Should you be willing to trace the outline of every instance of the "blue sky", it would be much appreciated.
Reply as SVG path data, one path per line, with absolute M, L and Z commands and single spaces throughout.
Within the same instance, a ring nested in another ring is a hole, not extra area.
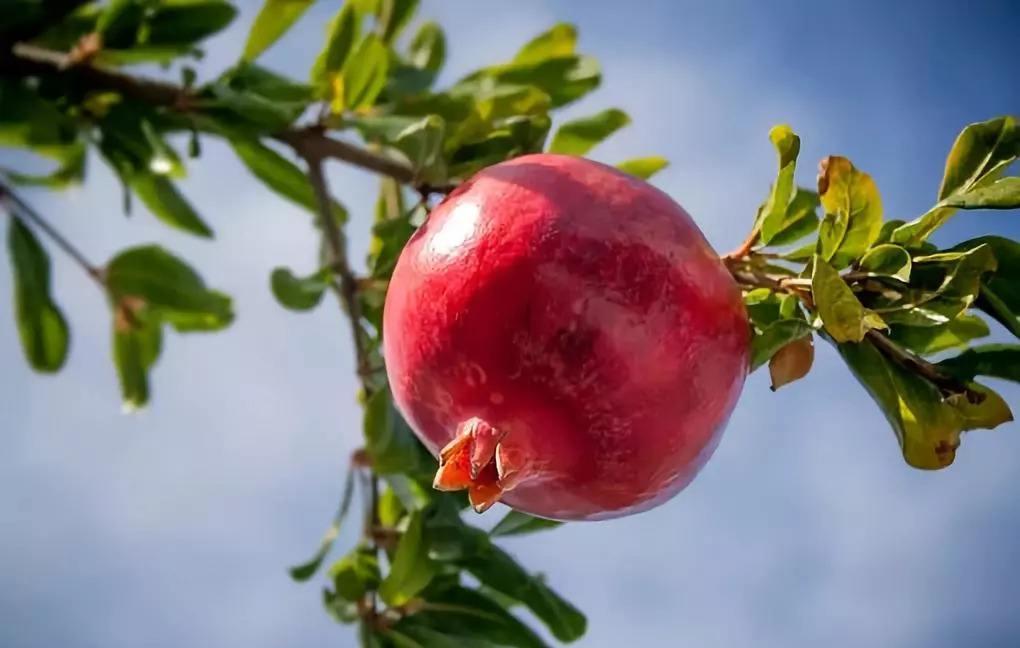
M 98 261 L 129 244 L 159 241 L 201 267 L 208 282 L 235 295 L 239 317 L 232 329 L 216 336 L 171 336 L 154 375 L 154 403 L 140 415 L 121 415 L 109 353 L 109 318 L 102 295 L 66 259 L 54 257 L 56 294 L 72 321 L 74 339 L 70 363 L 57 377 L 38 377 L 25 368 L 9 316 L 0 327 L 0 406 L 4 430 L 0 467 L 0 646 L 29 647 L 354 645 L 350 631 L 331 622 L 319 607 L 319 586 L 290 583 L 284 568 L 312 550 L 335 505 L 345 460 L 359 439 L 349 336 L 334 307 L 296 316 L 276 306 L 267 288 L 269 270 L 283 264 L 310 271 L 316 243 L 308 215 L 257 186 L 222 147 L 211 143 L 183 187 L 218 232 L 214 244 L 167 231 L 141 210 L 126 222 L 119 212 L 119 188 L 96 159 L 87 185 L 58 196 L 30 193 L 30 199 Z M 1012 646 L 1020 642 L 1020 438 L 1017 424 L 968 435 L 953 467 L 935 474 L 906 468 L 884 419 L 828 347 L 821 346 L 811 378 L 772 394 L 763 375 L 752 376 L 718 451 L 696 482 L 670 503 L 640 516 L 607 522 L 569 525 L 545 536 L 507 541 L 506 546 L 589 613 L 590 631 L 582 646 Z M 801 183 L 813 183 L 814 161 L 832 152 L 846 155 L 878 181 L 888 217 L 913 217 L 932 203 L 947 149 L 963 124 L 1020 109 L 1014 66 L 1020 11 L 1014 2 L 641 2 L 596 2 L 424 0 L 421 16 L 440 20 L 451 40 L 447 81 L 476 66 L 505 58 L 530 37 L 560 19 L 579 25 L 582 49 L 599 57 L 606 73 L 603 87 L 563 114 L 572 117 L 615 105 L 629 111 L 635 122 L 593 154 L 606 162 L 659 153 L 674 163 L 655 182 L 686 207 L 721 251 L 739 244 L 775 170 L 766 132 L 776 122 L 789 122 L 803 137 Z M 332 3 L 321 2 L 268 57 L 268 64 L 301 75 L 315 57 Z M 375 185 L 369 175 L 337 166 L 330 171 L 335 193 L 353 210 L 352 246 L 364 250 Z M 937 235 L 945 243 L 992 231 L 1020 237 L 1017 213 L 961 215 Z M 234 60 L 257 2 L 251 2 L 231 31 L 211 43 L 202 71 L 210 74 Z M 9 269 L 0 263 L 0 303 L 11 303 Z M 1003 385 L 1003 394 L 1020 408 L 1020 390 Z

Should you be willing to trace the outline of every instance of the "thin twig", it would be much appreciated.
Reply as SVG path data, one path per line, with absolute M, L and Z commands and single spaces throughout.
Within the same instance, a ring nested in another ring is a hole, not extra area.
M 969 402 L 977 404 L 984 400 L 984 395 L 972 389 L 966 384 L 947 374 L 931 363 L 899 346 L 878 330 L 869 330 L 866 334 L 867 339 L 882 353 L 909 371 L 918 375 L 935 385 L 945 395 L 964 394 Z
M 105 289 L 105 283 L 101 269 L 89 261 L 85 255 L 67 238 L 54 227 L 30 205 L 16 194 L 7 184 L 0 182 L 0 203 L 6 204 L 8 213 L 13 217 L 27 224 L 32 224 L 40 230 L 85 271 L 87 275 Z

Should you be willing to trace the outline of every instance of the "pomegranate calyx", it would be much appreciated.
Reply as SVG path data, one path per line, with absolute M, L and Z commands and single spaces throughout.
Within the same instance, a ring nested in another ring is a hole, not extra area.
M 517 486 L 525 475 L 515 454 L 507 449 L 501 442 L 507 434 L 475 416 L 459 425 L 457 436 L 441 450 L 439 459 L 440 463 L 433 484 L 437 490 L 450 491 L 467 489 L 470 503 L 476 512 L 482 513 L 501 499 L 503 493 Z

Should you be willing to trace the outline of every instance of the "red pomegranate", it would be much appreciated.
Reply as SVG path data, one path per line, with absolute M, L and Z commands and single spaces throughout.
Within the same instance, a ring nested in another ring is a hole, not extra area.
M 471 504 L 481 512 L 499 500 L 526 513 L 562 520 L 605 519 L 646 510 L 670 498 L 689 483 L 714 450 L 744 382 L 748 360 L 749 330 L 738 287 L 687 213 L 665 194 L 643 181 L 596 162 L 569 156 L 539 154 L 521 157 L 483 170 L 456 190 L 434 210 L 403 251 L 393 275 L 384 311 L 384 352 L 395 403 L 429 450 L 441 459 L 434 486 L 444 490 L 468 488 Z

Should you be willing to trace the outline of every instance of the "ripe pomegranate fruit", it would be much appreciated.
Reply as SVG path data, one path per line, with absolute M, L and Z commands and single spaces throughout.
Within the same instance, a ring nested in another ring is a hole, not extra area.
M 553 519 L 604 519 L 646 510 L 670 498 L 689 483 L 714 450 L 744 382 L 748 364 L 749 328 L 738 287 L 687 213 L 669 197 L 647 183 L 605 165 L 575 157 L 537 153 L 486 168 L 456 190 L 430 214 L 402 252 L 391 281 L 384 312 L 384 354 L 395 403 L 428 449 L 441 460 L 434 484 L 439 489 L 468 489 L 471 503 L 480 512 L 500 500 L 521 511 Z

